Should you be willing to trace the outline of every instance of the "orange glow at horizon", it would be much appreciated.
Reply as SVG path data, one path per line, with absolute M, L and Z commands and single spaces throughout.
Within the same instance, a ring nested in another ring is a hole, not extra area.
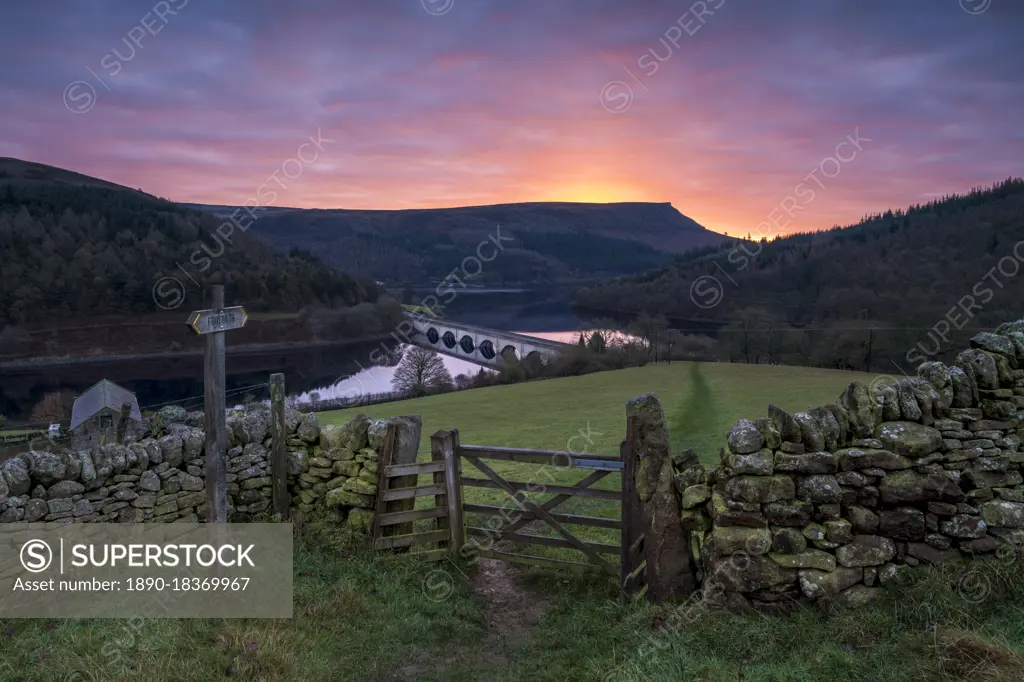
M 359 12 L 328 2 L 312 13 L 284 3 L 189 3 L 188 15 L 113 75 L 99 62 L 111 45 L 100 39 L 116 19 L 130 27 L 139 21 L 129 3 L 81 3 L 59 14 L 75 31 L 57 30 L 45 3 L 19 3 L 0 51 L 24 67 L 0 75 L 0 155 L 54 165 L 184 203 L 244 206 L 277 174 L 273 206 L 315 209 L 400 210 L 536 202 L 664 202 L 711 231 L 756 239 L 855 224 L 865 217 L 1024 174 L 1019 118 L 1024 91 L 1018 87 L 1021 44 L 1010 1 L 972 19 L 954 6 L 931 16 L 930 32 L 907 42 L 901 20 L 919 11 L 889 2 L 887 19 L 835 5 L 813 13 L 764 3 L 722 3 L 669 51 L 665 30 L 682 10 L 669 1 L 642 3 L 528 3 L 515 11 L 474 3 L 447 3 L 443 20 L 422 11 L 421 3 L 359 3 Z M 96 88 L 87 100 L 59 96 L 61 82 Z M 653 72 L 638 61 L 665 52 Z M 979 58 L 985 57 L 985 79 L 978 79 Z
M 394 210 L 448 208 L 501 204 L 548 202 L 610 203 L 631 202 L 670 203 L 675 209 L 709 230 L 735 238 L 772 239 L 796 232 L 809 232 L 856 224 L 863 216 L 930 200 L 919 191 L 918 179 L 902 179 L 886 184 L 874 183 L 870 167 L 845 169 L 847 185 L 827 186 L 813 201 L 785 215 L 778 206 L 795 191 L 792 179 L 785 176 L 761 176 L 749 185 L 736 185 L 731 169 L 725 168 L 715 176 L 705 172 L 699 181 L 682 182 L 665 170 L 666 166 L 650 158 L 630 176 L 631 168 L 617 168 L 611 173 L 575 173 L 561 165 L 561 153 L 551 150 L 552 162 L 535 153 L 508 157 L 500 176 L 461 174 L 456 181 L 419 177 L 408 181 L 389 178 L 387 166 L 368 174 L 365 179 L 346 173 L 337 178 L 331 170 L 314 168 L 286 191 L 277 188 L 275 206 L 311 209 Z M 107 169 L 102 164 L 69 168 L 179 202 L 218 205 L 243 205 L 269 175 L 266 164 L 253 163 L 233 177 L 214 173 L 203 174 L 159 166 L 125 167 L 122 163 Z M 716 165 L 716 159 L 691 158 L 688 164 L 696 168 Z M 951 193 L 965 192 L 970 188 L 943 182 L 944 191 Z M 615 154 L 608 159 L 589 159 L 591 165 L 615 164 Z M 535 172 L 544 167 L 545 175 Z

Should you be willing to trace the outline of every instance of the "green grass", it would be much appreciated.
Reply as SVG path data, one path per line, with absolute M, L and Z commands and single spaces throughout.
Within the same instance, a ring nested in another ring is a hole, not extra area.
M 404 414 L 420 414 L 424 423 L 419 456 L 429 458 L 429 435 L 440 429 L 458 428 L 463 444 L 578 451 L 615 454 L 625 433 L 626 403 L 632 397 L 649 392 L 657 393 L 666 413 L 673 450 L 692 447 L 708 462 L 715 460 L 728 430 L 738 419 L 766 416 L 769 402 L 789 411 L 800 411 L 833 402 L 852 380 L 869 381 L 875 376 L 861 373 L 786 366 L 678 362 L 503 386 L 496 386 L 345 410 L 318 413 L 321 423 L 342 424 L 359 412 L 380 418 Z M 702 373 L 705 385 L 694 379 Z
M 0 620 L 0 680 L 29 682 L 59 680 L 205 682 L 227 678 L 244 682 L 348 682 L 397 679 L 508 682 L 522 680 L 791 681 L 1018 680 L 1024 671 L 1024 566 L 1003 561 L 977 561 L 968 572 L 956 565 L 916 573 L 909 584 L 858 610 L 833 611 L 811 606 L 786 617 L 743 616 L 663 605 L 619 605 L 608 581 L 547 570 L 526 570 L 524 599 L 534 603 L 539 618 L 512 641 L 494 637 L 488 623 L 500 616 L 475 594 L 461 572 L 472 575 L 474 567 L 445 563 L 427 565 L 403 556 L 375 556 L 352 545 L 329 521 L 296 530 L 295 618 L 288 620 L 153 620 L 134 625 L 128 620 Z
M 419 459 L 430 458 L 430 435 L 439 430 L 458 428 L 462 444 L 556 450 L 580 453 L 616 454 L 625 435 L 626 403 L 630 398 L 648 392 L 656 392 L 665 410 L 673 452 L 692 446 L 706 463 L 716 463 L 727 432 L 738 419 L 766 416 L 769 403 L 794 412 L 833 402 L 852 380 L 870 381 L 872 374 L 784 366 L 679 362 L 570 377 L 482 388 L 353 409 L 318 413 L 319 420 L 326 424 L 342 424 L 361 412 L 380 419 L 405 413 L 420 415 L 423 421 Z M 566 468 L 486 460 L 487 464 L 508 480 L 571 486 L 591 472 Z M 620 516 L 618 502 L 576 496 L 556 508 L 558 512 L 613 518 Z M 517 509 L 509 496 L 501 490 L 465 487 L 464 502 Z M 584 541 L 617 544 L 616 530 L 575 526 L 574 531 Z M 574 550 L 530 547 L 529 554 L 578 561 L 581 556 Z M 592 487 L 607 490 L 620 490 L 620 475 L 611 474 Z M 486 527 L 487 517 L 474 513 L 465 519 L 470 526 Z M 463 462 L 463 476 L 485 478 L 470 464 Z M 539 504 L 553 496 L 542 491 L 528 495 Z M 545 524 L 532 524 L 530 531 L 551 535 Z M 433 501 L 420 497 L 418 507 L 432 506 Z M 428 476 L 422 476 L 419 484 L 427 484 Z

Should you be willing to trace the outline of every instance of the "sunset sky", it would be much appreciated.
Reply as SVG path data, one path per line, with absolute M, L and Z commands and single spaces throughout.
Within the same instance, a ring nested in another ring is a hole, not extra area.
M 299 207 L 400 209 L 533 201 L 666 201 L 710 229 L 731 234 L 765 234 L 765 219 L 789 196 L 795 218 L 778 223 L 777 233 L 851 223 L 864 215 L 1024 174 L 1024 3 L 1019 0 L 708 0 L 704 2 L 649 0 L 143 0 L 5 2 L 0 30 L 0 154 L 68 168 L 179 201 L 240 205 L 320 130 L 324 149 L 304 148 L 309 164 L 290 163 L 274 204 Z M 815 192 L 812 201 L 794 194 L 801 183 Z M 859 131 L 859 150 L 849 145 L 836 146 Z

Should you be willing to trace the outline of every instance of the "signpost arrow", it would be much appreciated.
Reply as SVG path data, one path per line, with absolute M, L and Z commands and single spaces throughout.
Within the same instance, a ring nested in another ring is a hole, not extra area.
M 194 333 L 201 335 L 237 329 L 244 327 L 247 320 L 247 314 L 242 306 L 236 306 L 227 308 L 200 310 L 191 313 L 187 322 Z

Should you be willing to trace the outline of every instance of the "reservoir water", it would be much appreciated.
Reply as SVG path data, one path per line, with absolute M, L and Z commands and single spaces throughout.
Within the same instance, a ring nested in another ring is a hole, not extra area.
M 105 377 L 134 391 L 143 410 L 174 402 L 192 410 L 201 408 L 203 387 L 201 355 L 158 359 L 71 363 L 58 366 L 4 370 L 0 377 L 0 413 L 12 421 L 27 422 L 33 406 L 48 392 L 60 390 L 76 396 Z M 227 355 L 226 365 L 228 404 L 241 403 L 247 396 L 260 400 L 268 398 L 267 382 L 269 373 L 285 373 L 287 393 L 305 400 L 314 390 L 322 399 L 351 398 L 360 395 L 390 392 L 394 367 L 375 365 L 369 358 L 380 343 L 358 343 L 336 346 Z M 570 304 L 575 287 L 539 289 L 462 289 L 443 311 L 445 318 L 485 327 L 574 343 L 581 332 L 593 329 L 593 325 L 577 316 Z M 451 375 L 478 373 L 479 365 L 441 355 Z M 414 302 L 433 291 L 433 287 L 413 292 Z

